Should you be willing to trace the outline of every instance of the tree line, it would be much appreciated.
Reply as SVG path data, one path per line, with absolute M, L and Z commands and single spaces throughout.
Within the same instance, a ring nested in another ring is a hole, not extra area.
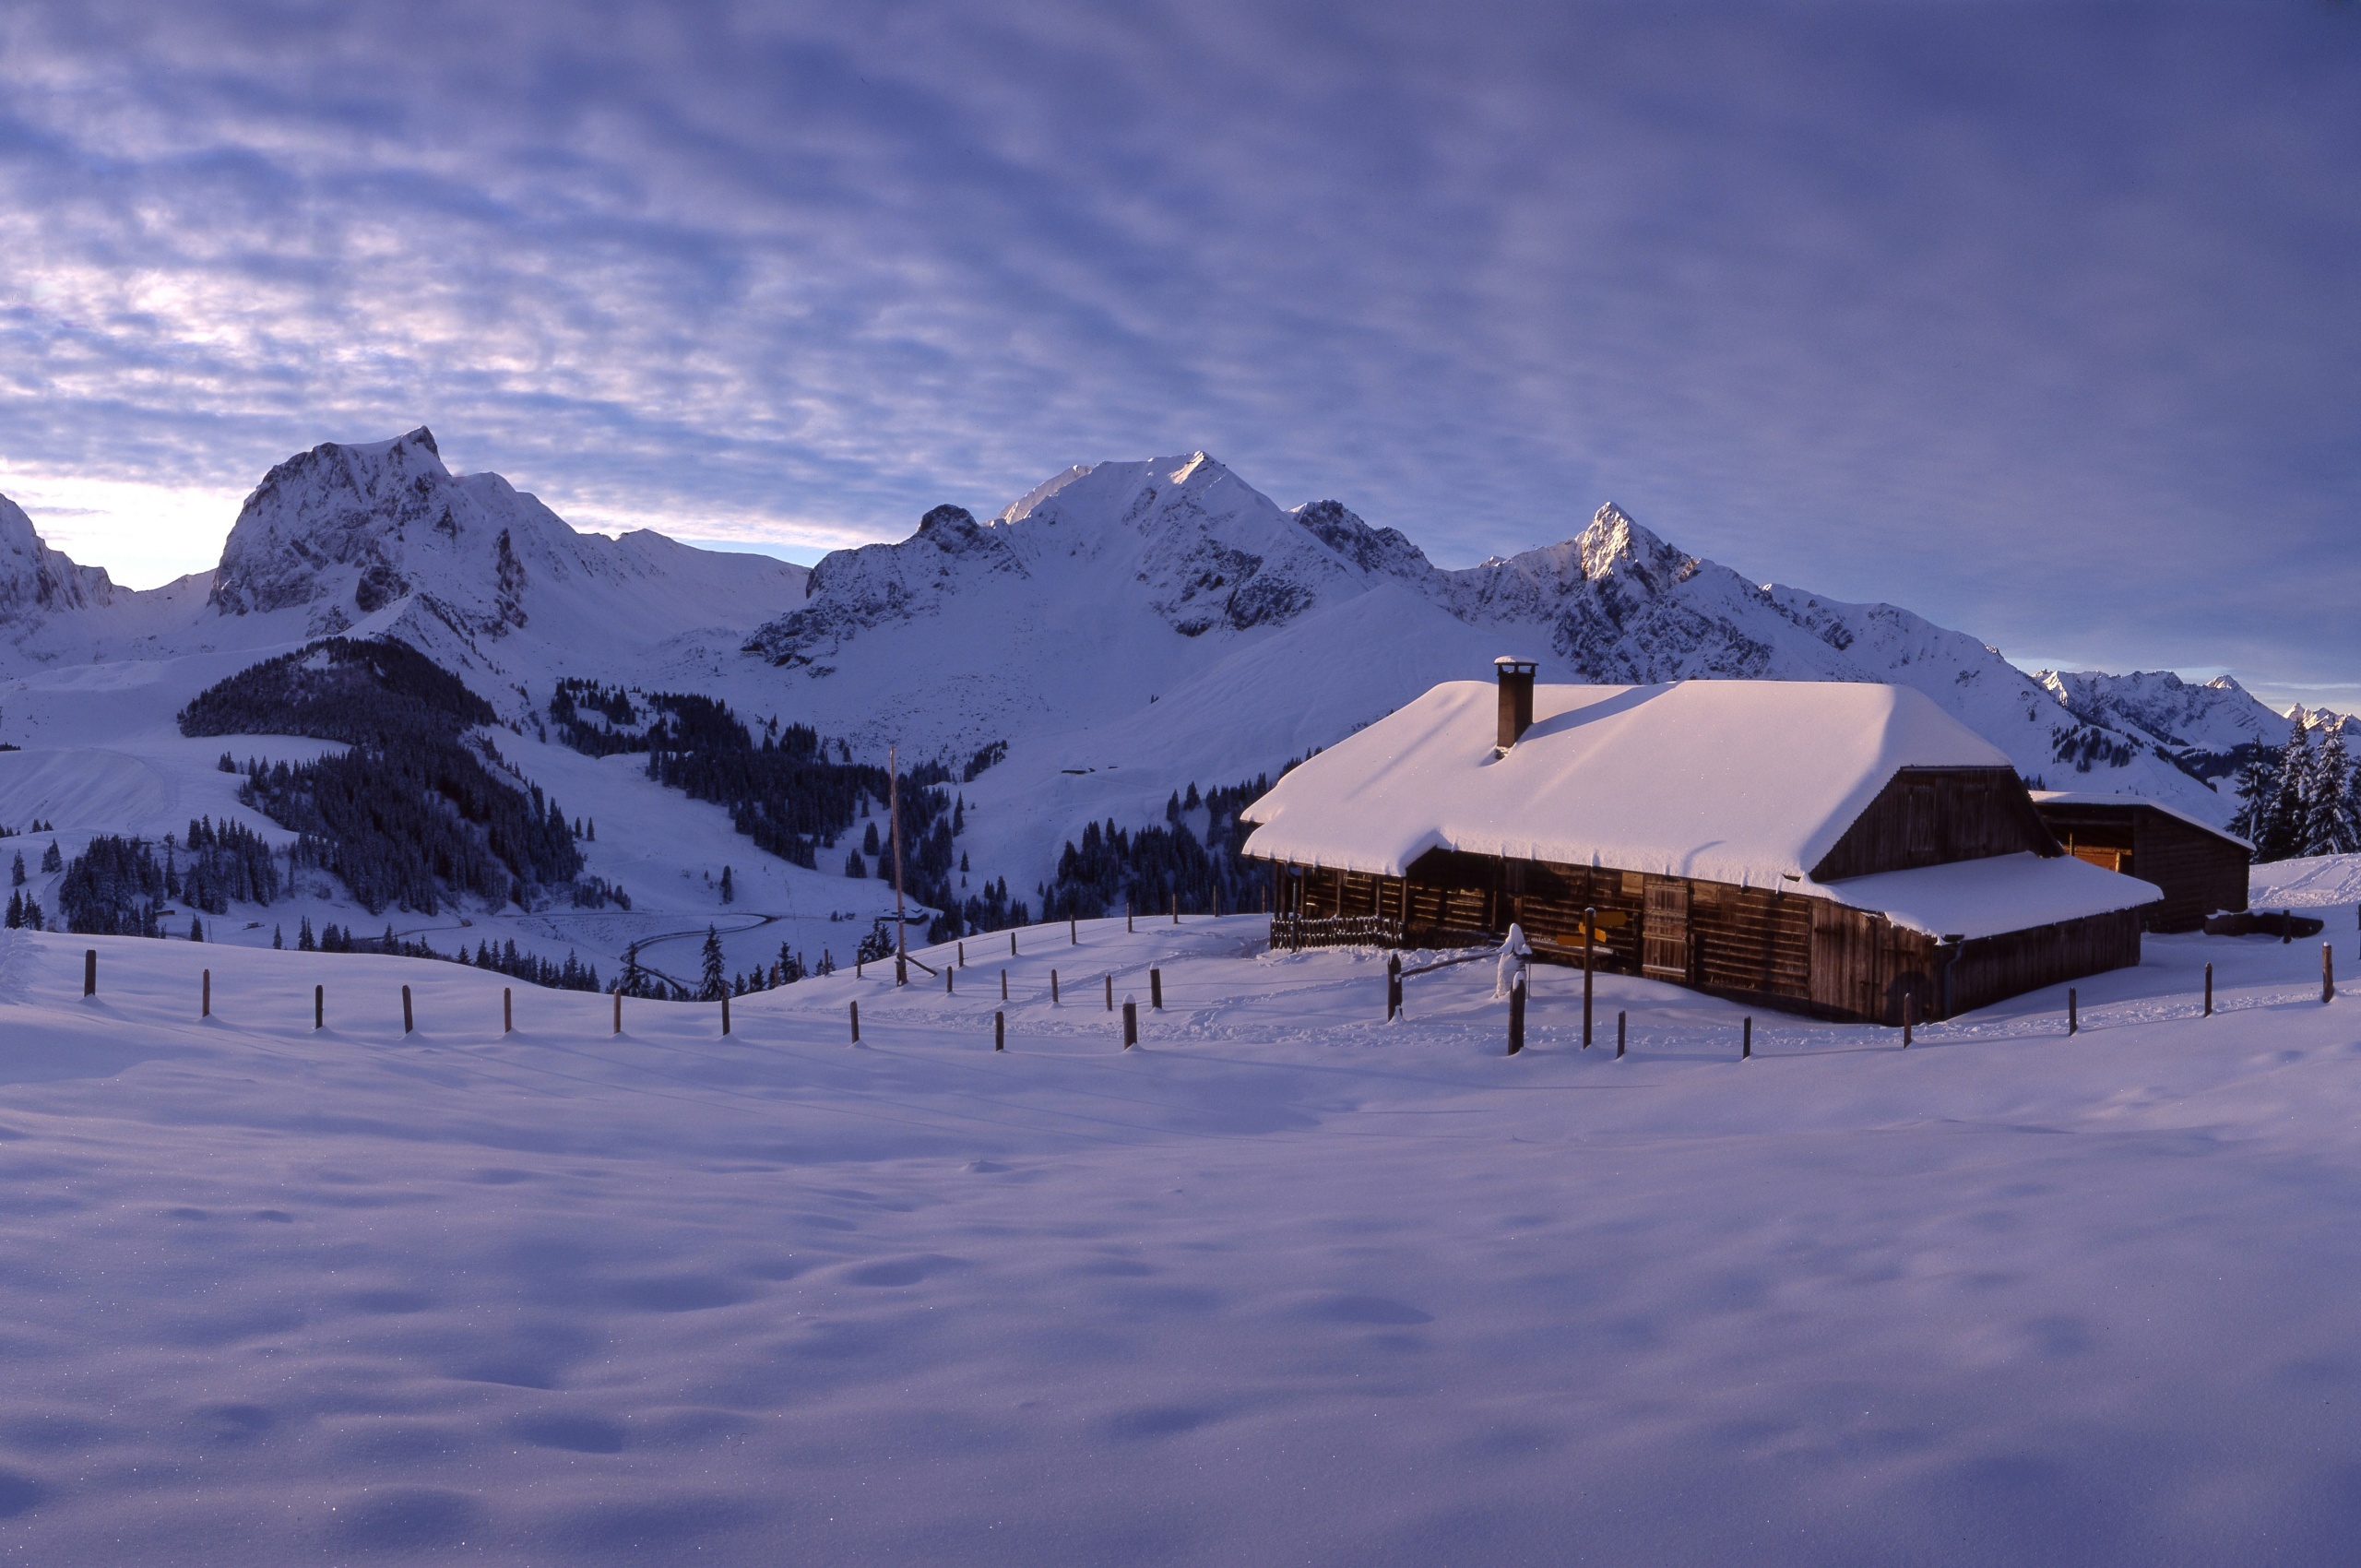
M 2355 781 L 2341 723 L 2320 723 L 2321 737 L 2316 745 L 2300 707 L 2293 717 L 2289 741 L 2275 754 L 2266 754 L 2244 766 L 2235 777 L 2234 790 L 2241 803 L 2229 830 L 2253 844 L 2253 861 L 2259 863 L 2297 857 L 2361 852 L 2361 802 L 2355 802 Z

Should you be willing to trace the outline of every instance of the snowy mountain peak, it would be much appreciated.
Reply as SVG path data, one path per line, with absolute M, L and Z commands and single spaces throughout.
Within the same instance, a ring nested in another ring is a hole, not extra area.
M 0 495 L 0 620 L 14 629 L 27 618 L 50 612 L 110 603 L 115 590 L 104 569 L 79 566 L 43 540 L 27 515 L 9 498 Z

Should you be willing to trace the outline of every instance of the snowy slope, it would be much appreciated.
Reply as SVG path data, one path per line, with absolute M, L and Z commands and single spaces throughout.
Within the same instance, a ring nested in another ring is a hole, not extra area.
M 0 1298 L 10 1377 L 0 1436 L 0 1540 L 43 1565 L 475 1561 L 491 1563 L 1423 1564 L 2335 1563 L 2351 1556 L 2361 1283 L 2361 1091 L 2349 997 L 2319 1004 L 2316 953 L 2265 939 L 2150 938 L 2142 967 L 2079 981 L 2082 1032 L 2068 1039 L 2058 990 L 1917 1033 L 1760 1017 L 1741 1063 L 1738 1007 L 1622 976 L 1599 980 L 1602 1046 L 1579 1050 L 1579 980 L 1538 972 L 1525 1054 L 1510 1060 L 1484 965 L 1410 979 L 1407 1023 L 1382 1024 L 1382 967 L 1350 951 L 1261 957 L 1240 921 L 1025 932 L 1021 955 L 959 970 L 956 993 L 841 977 L 739 1001 L 727 1040 L 713 1008 L 631 1003 L 617 1038 L 604 999 L 516 988 L 516 1033 L 500 1032 L 502 980 L 439 965 L 107 939 L 0 938 Z M 1153 963 L 1169 1001 L 1126 1053 L 1099 1002 L 1101 973 L 1138 993 Z M 81 950 L 100 949 L 100 995 L 80 996 Z M 213 969 L 213 1017 L 197 1018 L 198 968 Z
M 2179 755 L 2190 769 L 2210 779 L 2229 774 L 2253 747 L 2276 750 L 2286 744 L 2290 718 L 2273 711 L 2225 675 L 2203 683 L 2189 683 L 2168 671 L 2117 675 L 2093 671 L 2044 671 L 2037 679 L 2079 718 L 2129 734 L 2143 734 Z

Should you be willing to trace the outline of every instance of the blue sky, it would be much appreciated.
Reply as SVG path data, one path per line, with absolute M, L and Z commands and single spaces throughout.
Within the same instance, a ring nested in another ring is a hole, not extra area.
M 1284 505 L 1333 495 L 1453 565 L 1566 537 L 1610 497 L 1668 539 L 1754 576 L 1906 605 L 2031 662 L 2232 671 L 2271 695 L 2361 702 L 2361 6 L 2328 4 L 1414 5 L 200 5 L 18 0 L 0 13 L 0 484 L 77 555 L 144 584 L 209 562 L 244 490 L 291 451 L 431 424 L 454 467 L 499 469 L 578 522 L 815 551 L 907 532 L 939 500 L 990 512 L 1068 463 L 1208 449 Z

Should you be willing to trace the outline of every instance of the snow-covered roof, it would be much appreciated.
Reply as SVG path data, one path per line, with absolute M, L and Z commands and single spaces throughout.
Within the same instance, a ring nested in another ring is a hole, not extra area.
M 1489 682 L 1446 682 L 1291 771 L 1243 814 L 1260 825 L 1243 846 L 1249 855 L 1394 876 L 1435 848 L 1767 886 L 1803 880 L 1901 767 L 2010 767 L 2010 758 L 1912 688 L 1857 683 L 1699 680 L 1640 686 L 1537 684 L 1532 726 L 1505 756 L 1496 754 L 1498 687 Z
M 2162 890 L 2142 880 L 2113 873 L 2069 856 L 2048 857 L 2022 852 L 1855 877 L 1818 885 L 1817 892 L 1842 904 L 1883 914 L 1893 922 L 1934 936 L 1983 937 L 2139 907 L 2161 900 Z
M 2148 807 L 2213 836 L 2239 845 L 2250 851 L 2255 848 L 2250 842 L 2171 805 L 2144 796 L 2097 791 L 2033 790 L 2032 797 L 2037 803 L 2069 805 L 2136 806 Z

